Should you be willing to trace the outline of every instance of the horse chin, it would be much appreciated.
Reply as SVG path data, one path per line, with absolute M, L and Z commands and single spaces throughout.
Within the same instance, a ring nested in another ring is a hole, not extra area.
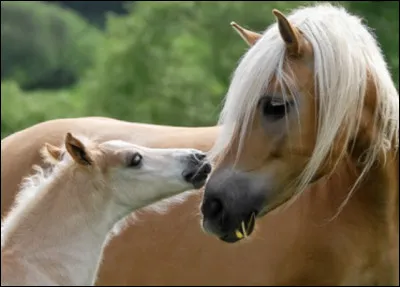
M 222 232 L 219 228 L 212 224 L 207 220 L 203 219 L 202 224 L 202 228 L 205 233 L 218 237 L 222 241 L 228 243 L 235 243 L 244 239 L 249 238 L 255 229 L 256 219 L 259 215 L 255 212 L 252 212 L 248 218 L 244 219 L 234 230 L 226 231 Z
M 242 232 L 238 237 L 238 231 L 240 232 L 238 228 L 235 232 L 233 232 L 229 233 L 219 237 L 220 240 L 227 243 L 235 243 L 241 241 L 250 237 L 254 230 L 254 228 L 255 222 L 253 226 L 251 229 L 248 229 L 246 234 L 245 236 Z
M 261 210 L 257 216 L 257 219 L 260 219 L 267 215 L 269 212 L 273 210 L 274 209 L 263 209 L 262 212 Z
M 235 235 L 236 234 L 226 234 L 228 235 L 221 236 L 218 238 L 222 241 L 226 243 L 235 243 L 242 240 L 242 239 L 237 238 Z

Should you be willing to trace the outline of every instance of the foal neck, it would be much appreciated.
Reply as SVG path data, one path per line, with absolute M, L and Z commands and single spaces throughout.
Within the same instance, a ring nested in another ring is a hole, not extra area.
M 80 171 L 71 167 L 64 167 L 47 177 L 39 180 L 39 184 L 26 187 L 20 194 L 15 207 L 6 218 L 2 224 L 2 283 L 13 284 L 89 285 L 93 284 L 102 252 L 108 233 L 118 218 L 111 200 L 106 196 L 101 182 L 95 178 L 89 178 L 85 171 Z

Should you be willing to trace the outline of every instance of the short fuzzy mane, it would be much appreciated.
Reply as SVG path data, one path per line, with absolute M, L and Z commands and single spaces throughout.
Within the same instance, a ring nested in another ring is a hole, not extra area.
M 38 192 L 45 189 L 49 182 L 53 180 L 55 175 L 57 175 L 59 169 L 64 168 L 68 165 L 70 165 L 72 161 L 58 161 L 50 155 L 45 145 L 39 150 L 39 152 L 45 164 L 45 166 L 36 165 L 32 166 L 33 173 L 23 178 L 19 186 L 19 190 L 16 195 L 14 203 L 11 207 L 6 219 L 2 223 L 1 229 L 7 228 L 8 222 L 14 222 L 14 215 L 17 217 L 21 210 L 26 209 L 33 197 L 37 196 Z M 88 145 L 93 143 L 86 138 L 82 137 L 80 140 Z M 62 144 L 61 150 L 65 153 L 65 146 Z M 2 245 L 3 243 L 3 231 L 2 233 Z
M 35 164 L 32 168 L 35 172 L 33 174 L 24 178 L 21 183 L 19 192 L 16 194 L 14 203 L 13 203 L 7 216 L 1 223 L 1 243 L 3 247 L 4 240 L 3 235 L 7 232 L 3 232 L 7 227 L 9 222 L 13 222 L 15 216 L 18 216 L 21 210 L 24 210 L 34 196 L 37 195 L 38 190 L 48 183 L 54 173 L 53 167 L 43 168 Z

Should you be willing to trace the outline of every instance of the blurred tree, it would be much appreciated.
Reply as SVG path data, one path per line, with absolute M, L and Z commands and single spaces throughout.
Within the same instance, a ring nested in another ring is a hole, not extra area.
M 101 33 L 87 23 L 73 12 L 59 7 L 51 3 L 20 1 L 10 2 L 1 2 L 1 79 L 12 79 L 18 82 L 23 89 L 52 88 L 58 88 L 71 85 L 76 82 L 93 62 L 94 51 L 100 43 Z
M 41 121 L 63 117 L 104 115 L 130 121 L 189 126 L 215 125 L 220 109 L 220 105 L 229 86 L 231 75 L 240 59 L 248 48 L 228 23 L 235 21 L 246 28 L 262 32 L 275 20 L 271 12 L 272 8 L 277 8 L 287 14 L 291 9 L 309 2 L 284 1 L 270 2 L 236 1 L 231 2 L 217 1 L 176 1 L 162 2 L 145 1 L 127 5 L 129 14 L 124 16 L 110 15 L 107 22 L 104 41 L 93 39 L 92 33 L 73 35 L 63 42 L 55 44 L 50 42 L 57 40 L 50 32 L 37 33 L 42 30 L 33 26 L 47 27 L 48 31 L 57 27 L 40 24 L 41 17 L 36 20 L 24 17 L 16 22 L 27 31 L 35 31 L 34 37 L 25 36 L 17 28 L 7 37 L 20 37 L 12 42 L 16 53 L 20 47 L 32 46 L 38 55 L 34 57 L 25 55 L 31 52 L 28 48 L 12 61 L 2 55 L 2 70 L 4 61 L 21 68 L 21 73 L 32 80 L 43 71 L 52 71 L 58 57 L 50 47 L 57 45 L 61 51 L 67 51 L 79 41 L 87 40 L 86 45 L 77 45 L 86 48 L 72 50 L 67 59 L 72 62 L 76 61 L 86 69 L 92 63 L 81 59 L 82 55 L 95 58 L 95 64 L 78 86 L 54 92 L 22 92 L 15 83 L 2 82 L 1 115 L 2 138 L 8 134 Z M 363 18 L 376 34 L 398 86 L 398 41 L 399 31 L 398 2 L 380 2 L 368 1 L 358 2 L 342 1 L 342 5 Z M 32 67 L 19 64 L 25 56 Z M 9 77 L 20 81 L 18 72 Z M 4 26 L 2 13 L 2 31 L 10 28 Z M 15 16 L 18 20 L 18 14 L 21 9 L 16 9 Z
M 72 9 L 91 23 L 99 27 L 104 28 L 106 21 L 106 15 L 111 12 L 120 15 L 126 14 L 128 12 L 125 8 L 126 3 L 131 3 L 135 1 L 51 1 L 57 3 L 58 3 L 62 6 Z
M 106 41 L 104 47 L 100 52 L 96 67 L 88 81 L 89 106 L 104 116 L 117 116 L 122 119 L 133 121 L 143 121 L 163 124 L 196 125 L 214 124 L 220 109 L 219 105 L 228 88 L 231 74 L 234 70 L 240 58 L 248 48 L 228 24 L 233 20 L 250 29 L 261 32 L 276 20 L 270 10 L 277 8 L 287 14 L 294 8 L 309 2 L 286 1 L 268 2 L 239 1 L 229 2 L 191 1 L 173 2 L 136 2 L 135 8 L 129 15 L 120 17 L 111 17 L 106 30 Z M 358 13 L 364 17 L 368 24 L 374 27 L 397 81 L 398 75 L 398 14 L 396 4 L 388 2 L 384 4 L 370 1 L 361 5 L 351 2 L 342 3 L 352 11 Z M 373 11 L 379 6 L 385 17 L 377 16 L 382 14 L 362 12 Z M 397 33 L 388 32 L 387 27 L 393 27 Z
M 104 47 L 100 52 L 97 65 L 88 81 L 87 93 L 89 94 L 88 105 L 102 115 L 111 116 L 118 115 L 119 118 L 132 121 L 142 121 L 167 124 L 192 125 L 215 124 L 219 110 L 219 105 L 229 84 L 229 77 L 247 46 L 232 29 L 229 24 L 233 19 L 247 27 L 260 31 L 274 21 L 271 9 L 276 7 L 285 11 L 300 4 L 296 2 L 266 2 L 261 5 L 257 2 L 227 2 L 189 1 L 173 2 L 136 2 L 135 10 L 127 16 L 110 18 L 106 32 L 106 41 Z
M 348 7 L 349 9 L 363 18 L 365 23 L 375 32 L 378 42 L 380 43 L 385 55 L 385 57 L 388 62 L 390 71 L 391 71 L 394 79 L 398 87 L 399 79 L 399 2 L 400 1 L 344 1 L 344 5 Z
M 3 81 L 1 84 L 1 137 L 3 138 L 11 133 L 18 131 L 35 124 L 47 120 L 65 117 L 77 117 L 86 112 L 83 109 L 85 98 L 81 96 L 79 92 L 73 89 L 56 91 L 46 91 L 24 92 L 15 82 L 9 81 Z

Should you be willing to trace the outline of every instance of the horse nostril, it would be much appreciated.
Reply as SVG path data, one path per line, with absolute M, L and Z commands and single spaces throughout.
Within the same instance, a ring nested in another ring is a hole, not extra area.
M 217 198 L 212 198 L 207 200 L 206 200 L 202 207 L 202 212 L 204 216 L 210 219 L 215 219 L 219 217 L 222 213 L 223 209 L 223 206 L 221 200 Z

